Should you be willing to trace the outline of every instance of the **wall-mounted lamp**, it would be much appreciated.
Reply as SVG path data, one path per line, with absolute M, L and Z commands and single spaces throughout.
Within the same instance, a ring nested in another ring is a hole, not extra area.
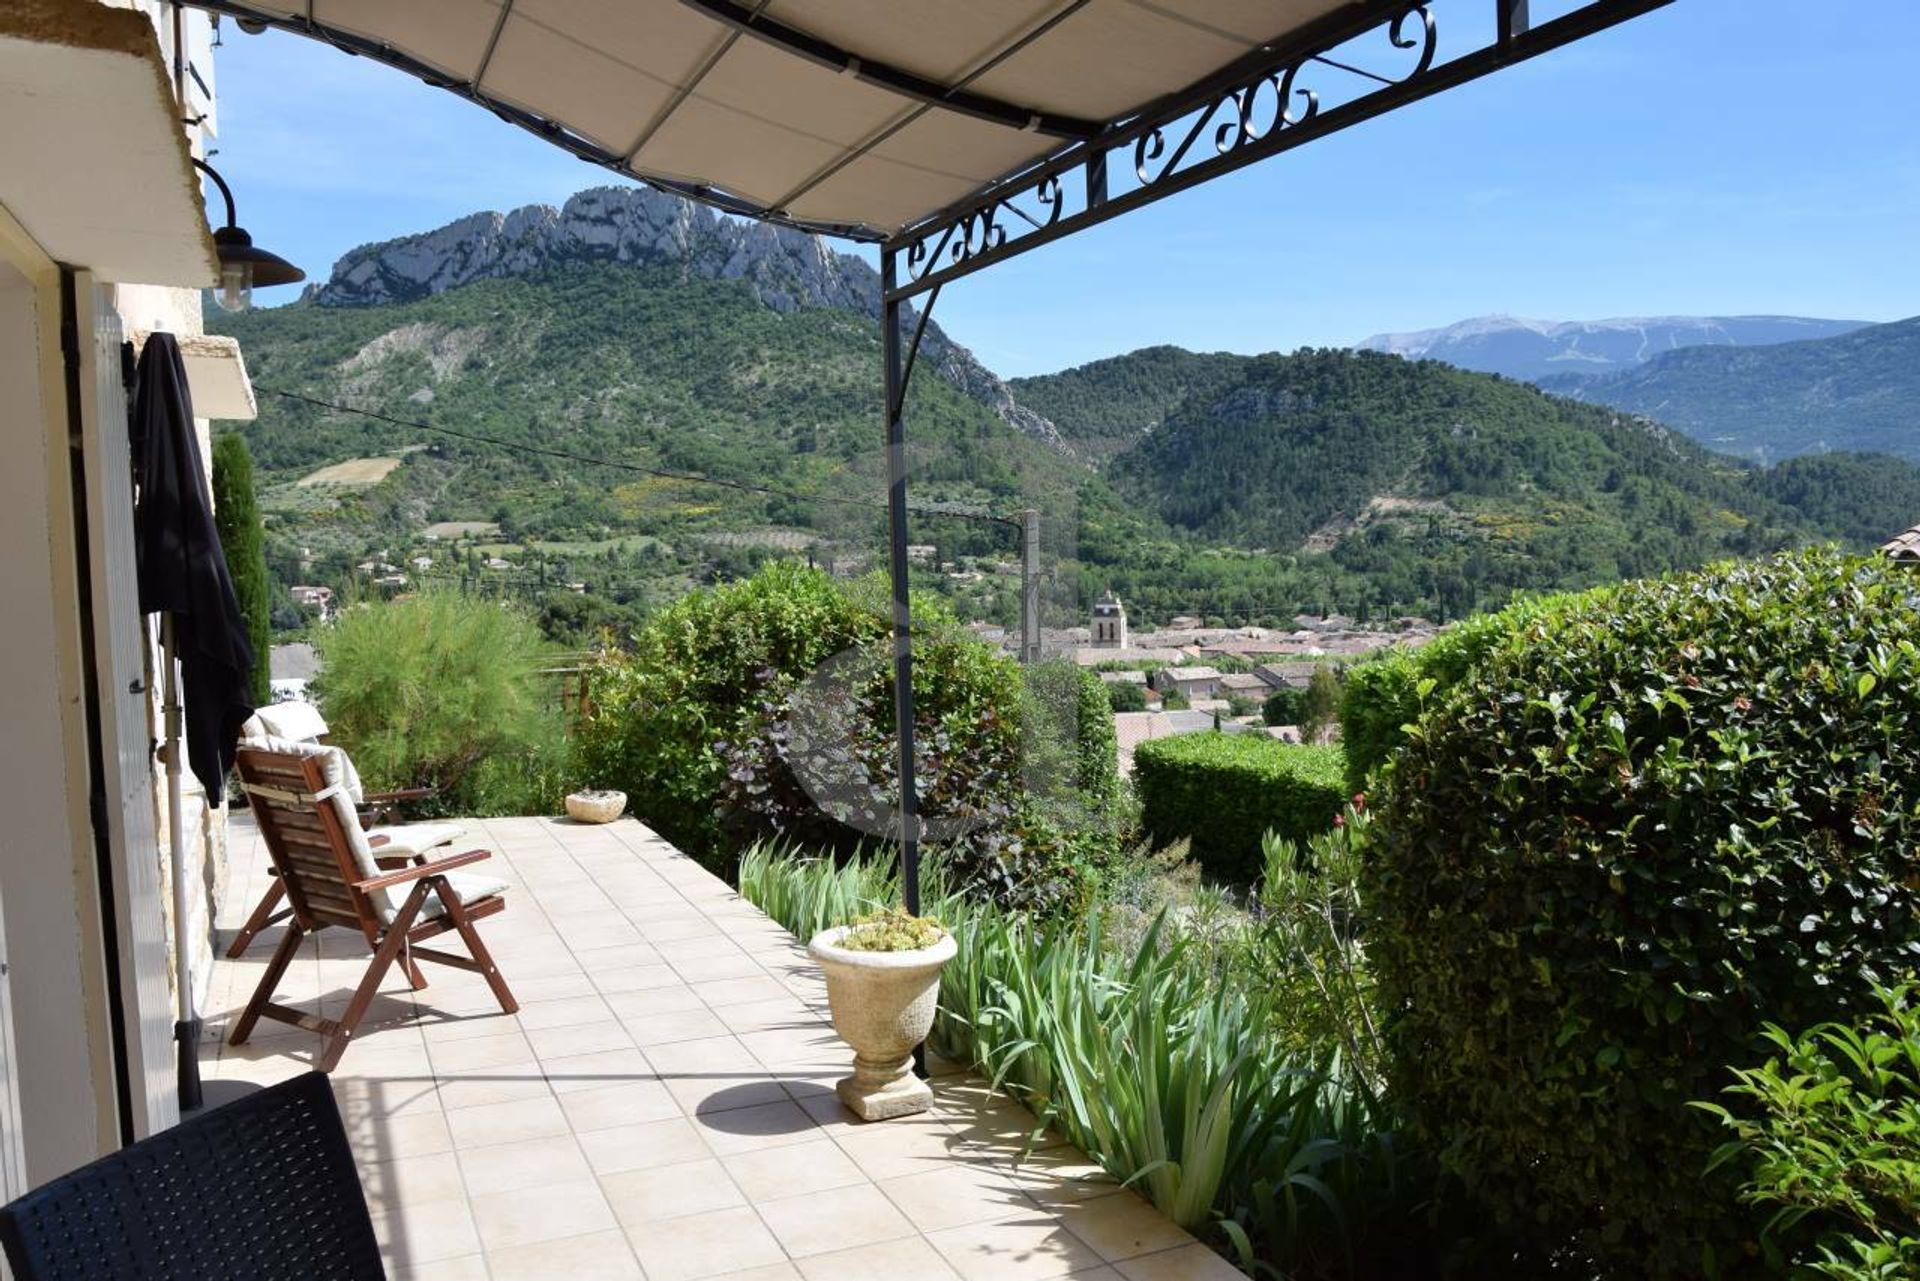
M 250 305 L 254 287 L 297 283 L 306 279 L 303 271 L 279 256 L 254 246 L 250 235 L 236 224 L 234 200 L 230 188 L 217 171 L 203 161 L 195 158 L 194 165 L 210 177 L 219 189 L 225 201 L 226 224 L 214 231 L 213 235 L 220 264 L 220 282 L 213 296 L 218 306 L 227 311 L 245 311 Z

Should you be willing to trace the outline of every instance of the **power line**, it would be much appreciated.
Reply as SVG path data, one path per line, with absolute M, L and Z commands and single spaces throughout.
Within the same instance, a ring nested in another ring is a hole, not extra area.
M 324 400 L 290 391 L 256 384 L 254 390 L 334 412 L 355 415 L 399 427 L 434 433 L 514 452 L 539 455 L 594 466 L 605 467 L 684 483 L 699 484 L 802 502 L 819 502 L 885 512 L 886 504 L 877 501 L 796 492 L 695 474 L 648 467 L 641 464 L 593 457 L 585 454 L 412 420 Z M 1018 521 L 988 513 L 919 505 L 908 507 L 913 514 L 989 522 L 1021 528 Z

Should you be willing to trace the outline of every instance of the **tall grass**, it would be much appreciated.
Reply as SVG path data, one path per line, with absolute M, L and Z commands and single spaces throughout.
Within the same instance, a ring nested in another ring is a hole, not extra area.
M 936 890 L 922 904 L 954 933 L 959 952 L 943 973 L 940 1010 L 930 1042 L 942 1056 L 970 1063 L 1181 1226 L 1216 1231 L 1249 1270 L 1275 1276 L 1351 1274 L 1366 1251 L 1360 1229 L 1401 1193 L 1391 1144 L 1375 1093 L 1351 1073 L 1337 1044 L 1306 1058 L 1256 975 L 1222 975 L 1214 957 L 1198 955 L 1164 916 L 1132 947 L 1116 948 L 1097 922 L 1049 923 Z M 857 860 L 843 866 L 759 846 L 741 861 L 741 892 L 801 938 L 872 909 L 898 900 L 898 878 L 887 860 Z

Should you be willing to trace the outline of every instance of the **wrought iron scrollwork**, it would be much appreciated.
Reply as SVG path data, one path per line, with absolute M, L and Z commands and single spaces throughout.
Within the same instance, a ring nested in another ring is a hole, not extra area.
M 1399 4 L 1355 5 L 1324 23 L 1312 39 L 1262 50 L 1264 66 L 1249 61 L 1142 116 L 1112 124 L 1096 137 L 1064 149 L 888 242 L 904 262 L 907 278 L 893 296 L 907 296 L 1253 162 L 1345 128 L 1445 87 L 1473 79 L 1645 12 L 1671 0 L 1578 0 L 1570 13 L 1440 63 L 1434 6 L 1427 0 L 1404 0 Z

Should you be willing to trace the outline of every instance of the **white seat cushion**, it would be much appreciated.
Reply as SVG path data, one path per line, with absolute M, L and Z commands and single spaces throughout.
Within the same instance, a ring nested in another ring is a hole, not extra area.
M 484 874 L 460 872 L 445 873 L 445 880 L 464 905 L 471 905 L 483 899 L 504 893 L 510 887 L 508 882 Z M 420 914 L 421 919 L 437 918 L 446 912 L 437 889 L 430 893 L 423 905 Z
M 374 827 L 366 834 L 377 858 L 420 855 L 450 844 L 464 834 L 466 830 L 462 824 L 423 822 L 419 823 Z M 389 838 L 385 844 L 378 843 L 377 839 L 383 836 Z

